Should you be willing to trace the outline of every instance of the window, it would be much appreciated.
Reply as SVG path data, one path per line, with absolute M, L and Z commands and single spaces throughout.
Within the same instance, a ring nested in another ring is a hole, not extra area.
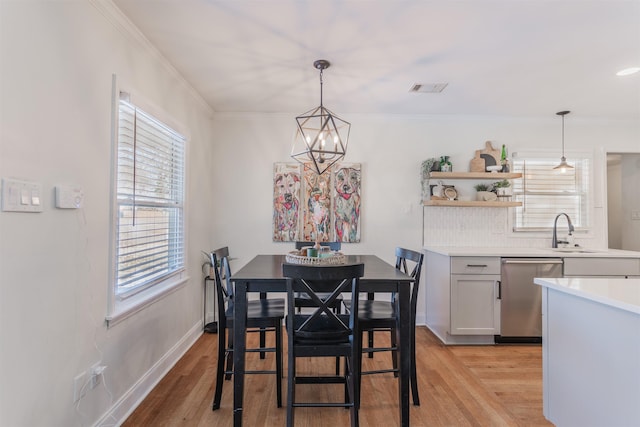
M 174 278 L 184 270 L 184 179 L 185 171 L 184 164 L 185 138 L 149 114 L 130 103 L 126 94 L 122 93 L 118 104 L 116 185 L 115 200 L 116 209 L 115 230 L 115 243 L 114 294 L 117 300 L 124 299 Z
M 540 155 L 528 156 L 521 156 L 515 155 L 513 161 L 513 172 L 521 172 L 524 178 L 513 181 L 513 200 L 522 202 L 522 206 L 513 209 L 513 225 L 514 231 L 547 231 L 553 227 L 554 218 L 561 212 L 568 214 L 577 230 L 587 231 L 590 226 L 590 159 L 585 156 L 568 161 L 574 168 L 561 173 L 553 169 L 560 161 L 556 158 L 544 157 Z

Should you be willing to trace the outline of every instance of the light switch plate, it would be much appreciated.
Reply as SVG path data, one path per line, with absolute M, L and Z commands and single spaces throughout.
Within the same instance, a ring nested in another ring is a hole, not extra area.
M 2 178 L 2 211 L 9 212 L 43 212 L 42 193 L 42 183 L 21 180 L 10 178 Z

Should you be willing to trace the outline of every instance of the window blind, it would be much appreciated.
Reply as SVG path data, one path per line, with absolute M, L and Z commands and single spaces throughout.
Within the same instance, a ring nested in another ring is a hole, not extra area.
M 122 297 L 153 285 L 184 269 L 184 154 L 185 138 L 155 118 L 121 98 L 119 104 L 117 166 L 117 249 L 116 260 L 117 294 Z
M 513 209 L 514 219 L 514 231 L 545 231 L 551 229 L 555 218 L 559 213 L 563 212 L 569 215 L 576 229 L 588 229 L 590 224 L 589 208 L 590 163 L 588 158 L 572 159 L 569 163 L 575 167 L 561 174 L 553 169 L 558 163 L 558 159 L 542 158 L 514 158 L 513 163 L 513 171 L 522 173 L 524 178 L 513 181 L 513 196 L 515 201 L 522 202 L 522 206 Z

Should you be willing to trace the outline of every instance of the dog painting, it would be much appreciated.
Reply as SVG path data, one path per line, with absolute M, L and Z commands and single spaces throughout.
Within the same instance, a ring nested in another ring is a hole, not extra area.
M 354 164 L 348 165 L 342 164 L 334 169 L 333 178 L 334 200 L 334 218 L 335 240 L 342 242 L 360 242 L 360 211 L 361 199 L 360 195 L 361 189 L 361 171 L 359 165 Z
M 330 237 L 330 216 L 331 208 L 330 185 L 330 173 L 319 175 L 310 168 L 305 166 L 303 171 L 304 185 L 303 194 L 307 204 L 303 210 L 303 241 L 329 241 Z
M 296 163 L 275 163 L 273 181 L 273 242 L 312 241 L 360 242 L 361 192 L 361 165 L 357 163 L 349 163 L 335 164 L 325 173 L 318 175 L 309 167 Z
M 273 203 L 274 207 L 273 216 L 273 241 L 298 241 L 299 232 L 300 186 L 300 174 L 299 169 L 296 165 L 284 164 L 275 164 L 274 171 Z

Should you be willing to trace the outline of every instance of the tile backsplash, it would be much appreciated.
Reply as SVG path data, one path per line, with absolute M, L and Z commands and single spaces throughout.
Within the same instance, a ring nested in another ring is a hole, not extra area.
M 424 207 L 423 212 L 423 246 L 491 247 L 533 247 L 542 248 L 551 246 L 551 233 L 513 233 L 510 229 L 510 209 L 505 208 L 463 207 Z M 584 246 L 593 246 L 594 235 L 586 236 L 576 233 L 576 242 Z M 558 229 L 560 235 L 566 235 L 566 228 Z

